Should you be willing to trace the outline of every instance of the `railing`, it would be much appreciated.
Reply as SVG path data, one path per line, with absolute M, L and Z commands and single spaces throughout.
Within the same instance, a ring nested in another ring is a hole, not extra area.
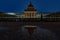
M 60 17 L 42 17 L 45 18 L 60 18 Z
M 0 21 L 60 21 L 60 17 L 44 17 L 32 18 L 27 18 L 15 17 L 0 17 Z
M 25 17 L 27 16 L 22 16 L 10 17 L 0 17 L 1 18 L 40 18 L 42 16 L 40 15 L 38 16 L 34 16 L 30 17 L 30 16 Z

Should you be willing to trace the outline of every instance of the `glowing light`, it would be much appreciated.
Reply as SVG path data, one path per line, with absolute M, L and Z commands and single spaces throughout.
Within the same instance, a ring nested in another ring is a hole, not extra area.
M 5 13 L 11 15 L 17 15 L 14 13 Z

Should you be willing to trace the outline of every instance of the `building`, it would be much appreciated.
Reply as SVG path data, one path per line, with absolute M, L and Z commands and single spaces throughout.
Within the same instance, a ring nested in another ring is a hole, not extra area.
M 25 16 L 27 18 L 37 18 L 38 13 L 37 12 L 35 8 L 34 7 L 30 1 L 30 4 L 29 4 L 27 9 L 24 10 Z
M 24 10 L 24 14 L 19 15 L 18 17 L 23 18 L 39 18 L 40 16 L 34 7 L 31 2 L 30 3 L 26 9 Z

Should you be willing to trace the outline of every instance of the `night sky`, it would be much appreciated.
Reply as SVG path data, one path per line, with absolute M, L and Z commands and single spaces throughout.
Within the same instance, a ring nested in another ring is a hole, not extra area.
M 23 12 L 24 10 L 24 8 L 25 10 L 30 2 L 31 1 L 33 5 L 34 5 L 38 12 L 53 12 L 60 11 L 60 0 L 0 0 L 0 12 Z

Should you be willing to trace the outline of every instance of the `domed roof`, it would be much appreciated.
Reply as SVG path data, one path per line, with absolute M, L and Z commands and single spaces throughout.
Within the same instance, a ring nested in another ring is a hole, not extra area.
M 36 11 L 36 10 L 30 1 L 30 5 L 29 3 L 27 10 L 26 8 L 25 11 Z

